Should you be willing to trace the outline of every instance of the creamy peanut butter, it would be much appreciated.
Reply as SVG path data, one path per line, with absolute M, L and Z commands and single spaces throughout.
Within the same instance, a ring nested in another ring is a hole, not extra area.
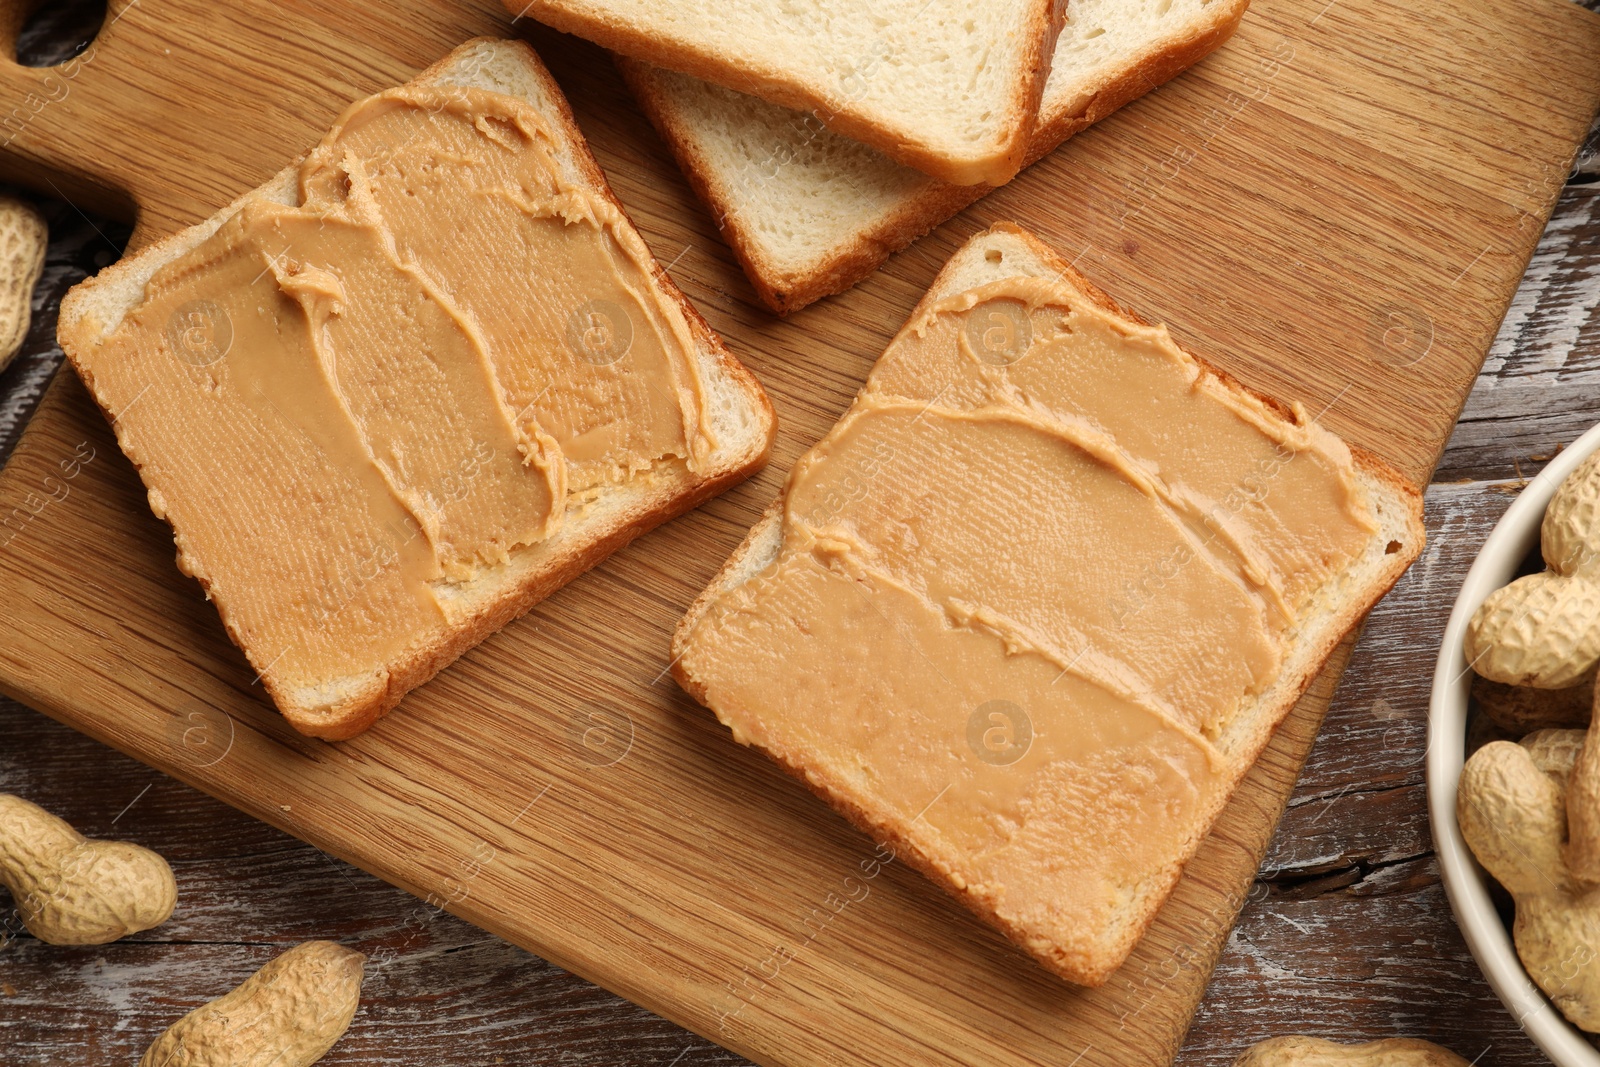
M 1132 896 L 1172 875 L 1200 838 L 1237 774 L 1224 735 L 1241 708 L 1278 679 L 1291 637 L 1321 586 L 1366 546 L 1376 528 L 1344 445 L 1296 411 L 1287 419 L 1206 372 L 1159 328 L 1142 327 L 1106 311 L 1063 280 L 1008 278 L 932 305 L 894 339 L 845 418 L 793 468 L 781 504 L 781 544 L 769 565 L 713 603 L 681 644 L 681 669 L 739 740 L 766 748 L 855 812 L 908 836 L 923 862 L 968 891 L 1041 955 L 1090 954 Z
M 404 86 L 368 99 L 349 110 L 301 167 L 301 187 L 306 206 L 319 210 L 351 198 L 373 202 L 403 259 L 429 264 L 451 301 L 479 324 L 512 408 L 561 441 L 573 490 L 628 477 L 665 455 L 704 458 L 714 445 L 703 411 L 697 364 L 681 356 L 695 347 L 680 308 L 654 298 L 651 254 L 615 206 L 564 176 L 548 127 L 538 113 L 521 100 L 481 90 L 443 86 Z
M 181 568 L 198 577 L 273 692 L 316 703 L 304 688 L 376 677 L 451 624 L 452 591 L 506 562 L 513 550 L 546 542 L 602 486 L 668 465 L 698 470 L 714 446 L 691 332 L 680 307 L 649 284 L 654 266 L 640 239 L 579 163 L 564 155 L 545 118 L 522 100 L 480 90 L 437 86 L 384 93 L 352 106 L 300 169 L 300 205 L 254 198 L 191 251 L 160 268 L 86 370 L 146 482 L 154 510 L 174 524 Z

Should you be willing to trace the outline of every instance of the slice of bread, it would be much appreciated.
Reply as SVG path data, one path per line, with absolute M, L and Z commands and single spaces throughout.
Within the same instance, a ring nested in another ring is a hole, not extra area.
M 1066 893 L 1046 892 L 1045 920 L 1035 911 L 1019 914 L 985 857 L 961 852 L 915 811 L 924 797 L 887 799 L 872 790 L 878 775 L 849 744 L 827 753 L 814 740 L 822 727 L 807 721 L 804 709 L 763 719 L 756 696 L 749 708 L 718 707 L 709 696 L 709 686 L 729 683 L 697 674 L 706 633 L 748 608 L 746 583 L 767 581 L 785 543 L 783 497 L 774 503 L 681 621 L 674 638 L 674 674 L 681 685 L 729 724 L 759 722 L 759 742 L 769 755 L 860 828 L 875 836 L 1060 976 L 1087 986 L 1104 983 L 1140 939 L 1230 795 L 1335 647 L 1418 556 L 1424 541 L 1421 494 L 1383 461 L 1362 449 L 1350 448 L 1356 481 L 1377 527 L 1343 568 L 1311 592 L 1288 636 L 1278 672 L 1257 694 L 1245 694 L 1236 711 L 1207 735 L 1220 767 L 1217 787 L 1182 818 L 1198 830 L 1114 892 L 1111 918 L 1089 930 L 1060 918 L 1075 906 Z M 946 265 L 910 321 L 918 322 L 933 303 L 1009 277 L 1060 278 L 1083 303 L 1100 307 L 1131 326 L 1148 325 L 1117 306 L 1044 244 L 1017 228 L 1004 223 L 974 237 Z M 894 739 L 890 752 L 943 754 L 939 740 L 918 733 L 913 709 L 895 713 L 893 723 L 878 723 L 866 711 L 843 710 L 842 721 L 872 722 Z M 1201 359 L 1200 374 L 1263 419 L 1306 426 L 1305 415 L 1254 393 Z M 1106 844 L 1095 844 L 1095 855 L 1052 855 L 1055 870 L 1074 872 L 1099 864 L 1116 828 L 1108 825 Z M 896 663 L 879 660 L 867 672 L 874 682 L 895 676 Z M 900 630 L 901 623 L 863 610 L 869 624 Z M 907 652 L 913 672 L 959 669 L 958 665 L 927 666 Z M 1034 810 L 1048 812 L 1072 801 L 1042 797 Z M 815 635 L 822 623 L 796 619 L 798 633 Z M 820 681 L 804 692 L 823 695 L 831 691 Z M 1037 520 L 1018 513 L 1017 530 Z M 858 487 L 842 509 L 868 492 Z M 941 571 L 959 563 L 942 555 Z M 950 484 L 958 484 L 963 472 L 950 470 Z M 742 606 L 723 615 L 723 604 Z M 833 673 L 851 676 L 844 664 Z M 883 692 L 899 692 L 885 680 Z
M 820 126 L 804 114 L 700 80 L 618 56 L 623 76 L 722 230 L 761 300 L 781 315 L 795 311 L 818 299 L 847 289 L 876 269 L 885 259 L 989 191 L 990 186 L 958 186 L 939 181 Z M 1216 49 L 1234 32 L 1250 0 L 1072 0 L 1059 38 L 1025 161 L 1032 164 L 1078 132 L 1183 71 Z
M 777 428 L 771 406 L 757 380 L 734 358 L 657 263 L 652 262 L 653 282 L 669 307 L 678 308 L 692 336 L 716 448 L 696 471 L 676 458 L 662 461 L 640 476 L 595 490 L 579 507 L 570 505 L 560 530 L 548 539 L 512 551 L 507 562 L 480 570 L 470 581 L 436 587 L 447 622 L 435 631 L 416 635 L 402 656 L 377 673 L 307 680 L 282 677 L 272 662 L 277 650 L 254 647 L 229 621 L 227 591 L 210 588 L 203 561 L 179 560 L 181 569 L 198 576 L 217 605 L 232 638 L 239 644 L 287 719 L 299 732 L 337 740 L 359 733 L 458 656 L 639 535 L 748 477 L 765 463 Z M 147 284 L 156 270 L 195 248 L 252 200 L 261 198 L 289 205 L 299 204 L 298 161 L 203 222 L 153 244 L 74 288 L 63 301 L 58 334 L 63 350 L 93 393 L 100 345 L 143 300 Z M 522 42 L 481 39 L 468 42 L 419 75 L 415 82 L 473 87 L 522 98 L 540 110 L 559 140 L 557 155 L 564 178 L 610 200 L 621 211 L 555 83 L 531 48 Z M 139 410 L 117 414 L 97 395 L 136 466 L 141 461 L 128 436 L 137 434 Z M 158 514 L 166 514 L 148 474 L 144 475 Z
M 592 40 L 613 51 L 806 112 L 821 125 L 879 150 L 902 164 L 954 184 L 1005 183 L 1021 168 L 1064 13 L 1065 0 L 996 0 L 978 5 L 956 0 L 831 0 L 820 5 L 766 0 L 504 0 L 509 11 Z

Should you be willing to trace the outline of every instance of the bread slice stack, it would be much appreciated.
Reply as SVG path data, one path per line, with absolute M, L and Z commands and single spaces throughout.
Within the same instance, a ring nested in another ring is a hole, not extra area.
M 793 312 L 820 298 L 847 289 L 875 270 L 887 257 L 987 193 L 994 184 L 961 186 L 910 165 L 837 127 L 730 82 L 643 61 L 624 48 L 617 65 L 733 249 L 761 300 L 780 315 Z M 1211 53 L 1235 31 L 1249 0 L 1072 0 L 1054 50 L 1037 118 L 1027 140 L 1024 163 L 1036 162 L 1070 137 L 1170 79 Z
M 1233 791 L 1335 647 L 1398 578 L 1423 547 L 1420 493 L 1380 460 L 1331 436 L 1301 410 L 1258 396 L 1112 302 L 1039 240 L 1002 224 L 976 236 L 952 257 L 835 430 L 798 462 L 783 493 L 686 614 L 674 638 L 674 674 L 686 690 L 866 832 L 875 836 L 1060 976 L 1085 985 L 1102 984 L 1132 951 Z M 973 428 L 1028 426 L 1023 463 Z M 1170 529 L 1182 552 L 1137 565 L 1154 528 Z M 984 345 L 1020 335 L 1031 339 L 1000 360 L 986 357 Z M 1215 566 L 1217 601 L 1191 594 Z M 1134 499 L 1165 502 L 1118 511 L 1138 486 Z M 871 426 L 900 428 L 876 439 Z
M 1064 0 L 823 0 L 819 4 L 770 0 L 505 0 L 508 11 L 592 40 L 616 52 L 806 112 L 822 126 L 874 148 L 904 165 L 959 185 L 1004 183 L 1022 166 L 1063 14 Z
M 151 400 L 138 394 L 137 368 L 117 367 L 107 340 L 129 316 L 137 315 L 153 275 L 197 247 L 252 205 L 302 203 L 298 162 L 202 223 L 157 242 L 73 289 L 63 303 L 58 336 L 69 359 L 114 424 L 120 445 L 142 473 L 154 511 L 174 524 L 181 570 L 197 577 L 283 714 L 298 731 L 327 739 L 347 738 L 361 731 L 459 655 L 637 536 L 747 477 L 764 464 L 775 432 L 775 416 L 758 382 L 726 349 L 646 250 L 647 283 L 689 343 L 690 359 L 703 392 L 705 438 L 715 443 L 694 461 L 664 454 L 646 469 L 607 479 L 569 496 L 554 535 L 512 549 L 502 561 L 477 568 L 468 579 L 436 582 L 439 621 L 393 636 L 397 653 L 372 669 L 307 677 L 293 672 L 250 622 L 296 606 L 325 575 L 289 572 L 283 604 L 246 603 L 238 584 L 270 560 L 294 560 L 299 552 L 271 520 L 274 471 L 250 459 L 233 466 L 162 437 Z M 536 110 L 551 138 L 549 147 L 560 181 L 585 190 L 616 211 L 618 239 L 643 248 L 577 128 L 561 91 L 531 49 L 521 42 L 481 39 L 466 43 L 418 76 L 412 86 L 456 86 L 519 98 Z M 193 550 L 183 520 L 205 506 L 232 522 L 233 539 L 219 560 Z M 174 471 L 206 470 L 215 496 L 206 502 L 173 498 L 168 487 Z M 203 397 L 188 394 L 184 418 L 208 418 Z

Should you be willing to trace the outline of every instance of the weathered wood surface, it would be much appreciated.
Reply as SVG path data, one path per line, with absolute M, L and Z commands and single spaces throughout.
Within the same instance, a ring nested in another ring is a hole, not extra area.
M 1600 387 L 1600 185 L 1569 185 L 1428 496 L 1431 548 L 1371 620 L 1179 1062 L 1224 1065 L 1248 1042 L 1275 1032 L 1304 1031 L 1351 1039 L 1404 1033 L 1435 1038 L 1484 1063 L 1542 1063 L 1482 981 L 1455 930 L 1433 866 L 1423 793 L 1426 699 L 1436 642 L 1461 575 L 1521 476 L 1595 420 Z M 235 983 L 280 948 L 310 937 L 339 937 L 393 958 L 370 972 L 357 1025 L 325 1062 L 356 1064 L 704 1064 L 741 1060 L 446 914 L 416 918 L 416 899 L 14 704 L 0 706 L 0 788 L 43 802 L 95 835 L 130 835 L 173 858 L 186 901 L 173 923 L 128 942 L 92 949 L 57 949 L 20 937 L 0 951 L 0 1063 L 129 1063 L 168 1021 Z M 57 237 L 27 352 L 0 380 L 0 455 L 8 450 L 24 410 L 53 363 L 51 303 L 76 275 L 100 265 L 121 235 L 102 222 L 103 237 L 63 205 L 52 212 Z
M 128 835 L 172 859 L 185 897 L 173 922 L 129 941 L 99 948 L 61 949 L 22 936 L 0 952 L 0 1043 L 6 1064 L 49 1065 L 81 1049 L 86 1065 L 128 1064 L 170 1020 L 237 982 L 277 951 L 306 938 L 331 937 L 395 957 L 370 972 L 356 1025 L 326 1062 L 333 1064 L 699 1065 L 744 1061 L 449 915 L 429 912 L 419 924 L 417 899 L 22 707 L 0 702 L 0 787 L 42 802 L 94 835 Z M 1471 1057 L 1492 1048 L 1484 1063 L 1518 1065 L 1544 1062 L 1480 978 L 1454 926 L 1433 863 L 1422 785 L 1427 692 L 1436 645 L 1454 591 L 1488 529 L 1510 501 L 1514 480 L 1434 485 L 1429 494 L 1430 550 L 1368 623 L 1309 764 L 1178 1062 L 1222 1066 L 1254 1039 L 1292 1030 L 1353 1039 L 1401 1033 L 1434 1038 Z
M 1569 185 L 1517 300 L 1527 313 L 1508 321 L 1471 406 L 1428 497 L 1430 549 L 1370 620 L 1256 886 L 1204 1000 L 1180 1064 L 1221 1065 L 1254 1039 L 1291 1030 L 1351 1039 L 1401 1033 L 1431 1037 L 1485 1063 L 1518 1065 L 1544 1062 L 1481 980 L 1454 925 L 1433 863 L 1423 786 L 1427 696 L 1437 639 L 1463 571 L 1517 486 L 1552 450 L 1600 418 L 1600 403 L 1567 400 L 1573 373 L 1600 368 L 1600 182 Z M 415 898 L 15 704 L 0 701 L 0 787 L 42 802 L 95 835 L 130 834 L 172 858 L 184 887 L 184 906 L 171 924 L 128 942 L 94 949 L 52 949 L 23 936 L 0 952 L 0 1044 L 7 1064 L 51 1064 L 79 1049 L 86 1065 L 129 1063 L 169 1020 L 241 979 L 278 949 L 311 937 L 335 937 L 395 951 L 395 961 L 370 972 L 357 1025 L 326 1062 L 353 1064 L 719 1064 L 742 1060 L 444 913 L 413 925 Z M 51 308 L 66 286 L 105 257 L 106 241 L 63 204 L 51 209 L 56 236 L 28 347 L 0 380 L 0 452 L 14 439 L 18 412 L 54 362 Z M 1489 415 L 1499 380 L 1515 382 L 1544 421 Z M 1570 308 L 1586 300 L 1588 309 L 1572 330 Z

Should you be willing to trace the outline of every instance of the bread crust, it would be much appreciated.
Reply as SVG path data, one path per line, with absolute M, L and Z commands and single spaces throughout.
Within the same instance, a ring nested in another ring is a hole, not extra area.
M 884 220 L 863 228 L 852 242 L 804 273 L 786 271 L 762 257 L 758 241 L 729 206 L 736 202 L 735 192 L 716 181 L 686 122 L 672 110 L 670 98 L 648 64 L 616 54 L 613 59 L 638 102 L 674 156 L 698 198 L 705 204 L 763 304 L 784 317 L 822 298 L 845 291 L 876 270 L 885 260 L 993 190 L 995 185 L 962 186 L 939 182 L 912 196 Z M 1168 81 L 1217 49 L 1236 31 L 1250 0 L 1218 0 L 1208 24 L 1195 34 L 1166 46 L 1155 48 L 1096 90 L 1080 113 L 1050 116 L 1040 112 L 1040 123 L 1028 140 L 1022 165 L 1032 165 L 1079 132 Z
M 663 293 L 678 304 L 698 347 L 695 355 L 737 386 L 764 431 L 753 449 L 728 457 L 700 475 L 676 466 L 645 499 L 622 513 L 590 539 L 561 548 L 532 573 L 520 577 L 456 625 L 387 666 L 385 676 L 333 703 L 316 709 L 301 703 L 270 675 L 269 667 L 236 631 L 221 603 L 218 610 L 230 639 L 243 650 L 284 716 L 299 732 L 326 740 L 343 740 L 363 732 L 415 689 L 478 643 L 640 535 L 744 480 L 766 464 L 777 429 L 773 406 L 755 377 L 729 351 L 656 260 L 651 259 L 652 275 Z M 88 361 L 82 356 L 100 341 L 100 323 L 91 310 L 97 291 L 136 277 L 149 263 L 159 265 L 181 256 L 262 191 L 293 180 L 304 157 L 303 153 L 269 182 L 241 196 L 203 222 L 156 241 L 73 288 L 63 300 L 57 341 L 115 429 L 115 419 L 99 400 Z M 467 56 L 484 47 L 510 54 L 539 85 L 551 106 L 546 115 L 554 132 L 566 140 L 580 175 L 633 225 L 580 132 L 566 98 L 531 47 L 524 42 L 479 38 L 466 42 L 418 75 L 415 82 L 444 80 Z M 211 591 L 204 576 L 197 577 L 209 600 Z M 539 544 L 512 553 L 539 551 Z
M 755 64 L 726 54 L 701 49 L 602 12 L 586 9 L 581 0 L 502 0 L 512 16 L 532 18 L 567 33 L 593 41 L 612 52 L 704 80 L 810 114 L 834 132 L 869 145 L 899 163 L 957 185 L 1000 184 L 1010 180 L 1023 166 L 1058 35 L 1066 20 L 1066 0 L 1031 0 L 1034 8 L 1019 36 L 1039 43 L 1013 89 L 998 143 L 984 156 L 966 160 L 943 155 L 899 130 L 878 123 L 863 113 L 829 99 L 824 92 L 779 68 Z
M 858 828 L 895 848 L 896 856 L 918 870 L 1053 973 L 1073 983 L 1093 987 L 1105 984 L 1144 935 L 1204 838 L 1188 841 L 1180 861 L 1150 874 L 1142 888 L 1143 910 L 1097 953 L 1077 952 L 1044 940 L 999 914 L 995 902 L 972 889 L 966 880 L 917 849 L 900 820 L 866 809 L 851 799 L 845 786 L 795 753 L 763 746 L 762 751 Z M 1386 547 L 1385 566 L 1348 601 L 1343 611 L 1298 648 L 1294 665 L 1275 682 L 1272 704 L 1243 732 L 1230 738 L 1224 751 L 1229 761 L 1230 779 L 1216 793 L 1199 824 L 1210 829 L 1278 728 L 1321 671 L 1333 652 L 1420 553 L 1425 539 L 1421 492 L 1373 452 L 1349 444 L 1355 467 L 1399 504 L 1405 517 L 1405 540 Z M 738 584 L 748 556 L 774 535 L 773 526 L 781 522 L 783 496 L 778 497 L 688 610 L 673 634 L 673 675 L 683 689 L 708 708 L 706 687 L 682 665 L 692 632 L 714 603 Z M 1019 238 L 1042 261 L 1104 310 L 1146 326 L 1150 325 L 1085 278 L 1049 246 L 1013 223 L 1000 222 L 972 238 L 965 248 L 996 232 Z M 1180 345 L 1206 372 L 1233 391 L 1256 399 L 1285 421 L 1299 422 L 1292 408 L 1241 383 L 1228 372 Z M 915 322 L 941 294 L 948 263 L 906 322 Z

